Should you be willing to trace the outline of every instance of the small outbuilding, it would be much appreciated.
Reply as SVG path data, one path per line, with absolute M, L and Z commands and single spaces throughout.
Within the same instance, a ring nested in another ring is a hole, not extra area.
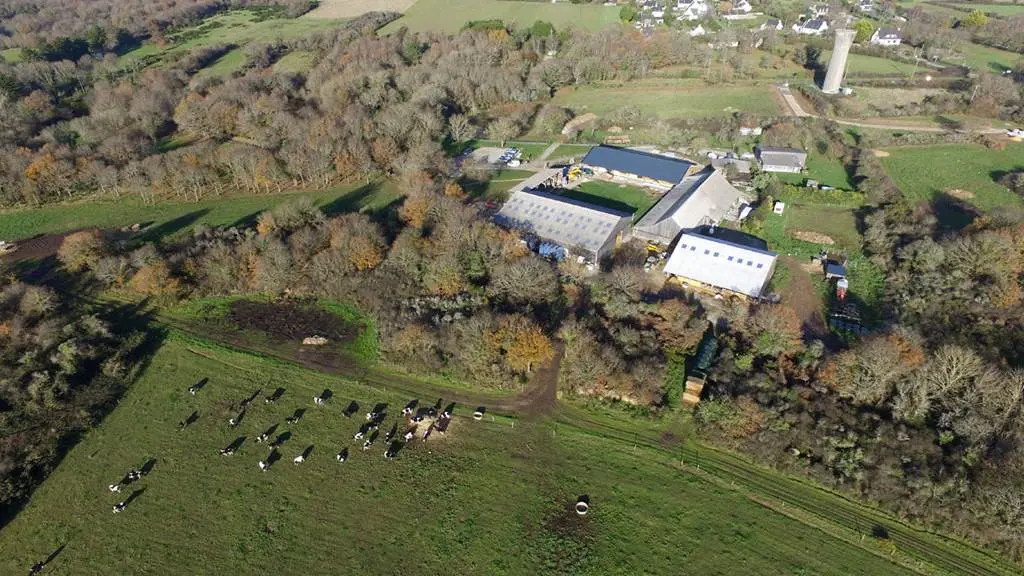
M 772 172 L 799 173 L 805 168 L 807 156 L 807 153 L 803 150 L 795 148 L 773 147 L 759 147 L 757 150 L 757 158 L 763 171 Z

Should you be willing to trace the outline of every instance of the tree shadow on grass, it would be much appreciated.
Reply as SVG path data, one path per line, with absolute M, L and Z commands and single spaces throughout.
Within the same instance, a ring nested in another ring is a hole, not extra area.
M 967 201 L 955 197 L 943 191 L 936 191 L 930 204 L 937 220 L 936 235 L 940 237 L 959 232 L 971 224 L 982 213 L 979 209 Z
M 577 201 L 595 205 L 614 210 L 631 214 L 636 213 L 636 208 L 623 202 L 590 194 L 576 190 L 564 190 L 559 192 L 559 195 Z
M 380 181 L 376 181 L 361 186 L 347 193 L 343 194 L 331 201 L 321 206 L 321 211 L 328 217 L 335 216 L 341 214 L 360 211 L 363 207 L 366 200 L 381 190 L 384 183 Z
M 135 238 L 132 243 L 142 244 L 149 242 L 160 241 L 167 237 L 171 236 L 193 225 L 204 216 L 209 213 L 209 209 L 203 209 L 197 210 L 152 227 L 144 231 Z
M 98 424 L 117 406 L 124 393 L 133 382 L 146 372 L 154 355 L 166 338 L 166 330 L 152 323 L 153 311 L 147 301 L 136 303 L 113 303 L 88 307 L 89 311 L 109 323 L 113 331 L 122 342 L 134 343 L 119 351 L 121 363 L 129 369 L 126 378 L 117 380 L 102 373 L 99 365 L 93 366 L 89 383 L 79 394 L 82 404 L 77 409 L 88 413 L 89 420 Z M 69 452 L 86 434 L 88 430 L 68 430 L 56 439 L 56 449 L 52 460 L 40 466 L 40 470 L 54 470 Z M 20 497 L 0 504 L 0 530 L 17 515 L 27 502 L 32 493 L 45 478 L 46 472 L 40 472 L 33 485 Z

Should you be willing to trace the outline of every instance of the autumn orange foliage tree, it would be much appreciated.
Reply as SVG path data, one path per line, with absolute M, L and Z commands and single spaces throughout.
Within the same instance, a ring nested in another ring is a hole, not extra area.
M 140 295 L 151 296 L 174 295 L 180 290 L 180 282 L 172 276 L 166 262 L 155 262 L 141 267 L 128 283 L 129 288 Z
M 75 272 L 94 268 L 105 250 L 103 238 L 98 229 L 75 232 L 66 236 L 57 252 L 57 257 L 68 270 Z
M 499 321 L 497 329 L 492 333 L 491 338 L 504 352 L 504 361 L 511 370 L 521 373 L 529 373 L 535 365 L 553 358 L 554 350 L 550 340 L 537 325 L 526 317 L 521 315 L 511 315 L 503 318 Z

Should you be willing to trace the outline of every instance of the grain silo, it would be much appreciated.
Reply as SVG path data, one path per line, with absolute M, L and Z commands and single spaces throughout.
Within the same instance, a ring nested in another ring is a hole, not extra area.
M 854 40 L 855 35 L 855 31 L 848 29 L 837 29 L 835 32 L 835 39 L 833 51 L 830 60 L 823 86 L 823 92 L 829 94 L 834 94 L 838 93 L 844 78 L 848 55 L 850 49 Z

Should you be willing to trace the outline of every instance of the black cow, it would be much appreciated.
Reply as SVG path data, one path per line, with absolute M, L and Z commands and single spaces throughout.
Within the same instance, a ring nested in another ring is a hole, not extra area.
M 265 403 L 270 404 L 275 402 L 281 398 L 285 392 L 285 388 L 278 387 L 271 395 L 265 398 Z

